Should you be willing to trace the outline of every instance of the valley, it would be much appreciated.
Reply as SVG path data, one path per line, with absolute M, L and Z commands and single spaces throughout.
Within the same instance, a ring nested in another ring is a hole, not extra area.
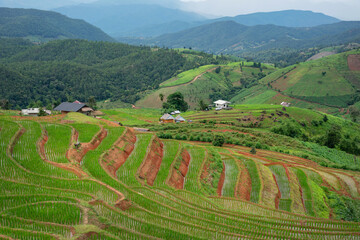
M 271 7 L 260 0 L 241 4 L 235 1 L 125 0 L 67 0 L 63 2 L 0 0 L 0 240 L 50 240 L 227 239 L 299 239 L 360 240 L 360 20 L 354 10 L 360 7 L 359 3 L 309 3 L 271 2 Z M 221 15 L 226 10 L 233 15 Z

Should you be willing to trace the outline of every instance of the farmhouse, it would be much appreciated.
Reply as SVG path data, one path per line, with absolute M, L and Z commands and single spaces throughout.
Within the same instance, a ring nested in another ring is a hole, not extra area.
M 186 121 L 182 116 L 178 115 L 175 119 L 175 122 L 178 123 L 186 122 Z
M 165 123 L 173 123 L 175 122 L 175 118 L 169 114 L 165 114 L 160 118 L 160 122 Z
M 62 113 L 77 112 L 82 113 L 88 115 L 95 111 L 94 110 L 85 104 L 77 101 L 72 103 L 66 102 L 62 103 L 53 110 L 57 111 L 61 111 Z
M 285 107 L 290 107 L 291 103 L 286 102 L 282 102 L 281 105 Z
M 23 109 L 21 110 L 21 114 L 24 116 L 38 116 L 40 112 L 40 108 L 31 108 L 27 109 Z M 51 115 L 51 111 L 49 110 L 44 109 L 44 110 L 47 115 Z
M 221 100 L 219 100 L 215 102 L 214 103 L 217 110 L 225 109 L 229 107 L 229 103 L 230 104 L 232 103 L 227 101 Z

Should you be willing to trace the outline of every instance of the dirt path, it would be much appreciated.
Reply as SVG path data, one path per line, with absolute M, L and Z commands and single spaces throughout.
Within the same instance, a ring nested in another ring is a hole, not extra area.
M 210 69 L 198 75 L 192 80 L 191 81 L 186 83 L 173 86 L 167 87 L 161 87 L 164 89 L 169 89 L 176 88 L 181 86 L 185 86 L 193 83 L 196 81 L 205 74 L 209 72 L 214 71 L 217 67 Z
M 39 151 L 40 156 L 44 162 L 48 163 L 56 167 L 64 169 L 73 173 L 79 177 L 81 179 L 85 177 L 88 177 L 88 174 L 87 174 L 79 167 L 70 163 L 66 164 L 54 162 L 51 161 L 47 158 L 45 150 L 45 144 L 47 143 L 48 139 L 47 131 L 44 128 L 43 130 L 42 137 L 37 143 L 38 153 Z

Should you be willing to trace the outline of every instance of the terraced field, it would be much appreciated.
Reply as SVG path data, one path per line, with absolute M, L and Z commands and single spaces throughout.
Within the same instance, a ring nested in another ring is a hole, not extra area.
M 228 144 L 221 148 L 206 143 L 159 139 L 154 133 L 139 133 L 128 127 L 112 127 L 101 121 L 85 122 L 76 122 L 75 118 L 65 121 L 61 119 L 37 121 L 1 116 L 0 124 L 0 239 L 305 239 L 360 239 L 360 223 L 343 221 L 336 200 L 344 204 L 343 210 L 350 210 L 349 206 L 360 200 L 360 173 L 323 167 L 307 159 L 267 150 L 257 150 L 257 154 L 250 154 L 250 148 Z

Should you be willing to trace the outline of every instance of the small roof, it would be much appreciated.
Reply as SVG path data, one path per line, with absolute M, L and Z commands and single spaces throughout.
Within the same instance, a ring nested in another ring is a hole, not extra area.
M 181 112 L 177 110 L 173 112 L 176 114 L 180 114 Z
M 63 102 L 65 103 L 62 103 L 58 106 L 55 108 L 53 109 L 56 111 L 60 111 L 73 112 L 77 112 L 84 107 L 87 107 L 87 105 L 82 103 L 83 104 L 75 103 Z
M 219 105 L 228 104 L 232 103 L 224 100 L 219 100 L 213 103 L 216 104 L 221 104 Z
M 174 120 L 175 118 L 169 114 L 165 114 L 159 119 L 164 120 Z
M 182 116 L 178 115 L 175 119 L 177 121 L 186 121 Z

